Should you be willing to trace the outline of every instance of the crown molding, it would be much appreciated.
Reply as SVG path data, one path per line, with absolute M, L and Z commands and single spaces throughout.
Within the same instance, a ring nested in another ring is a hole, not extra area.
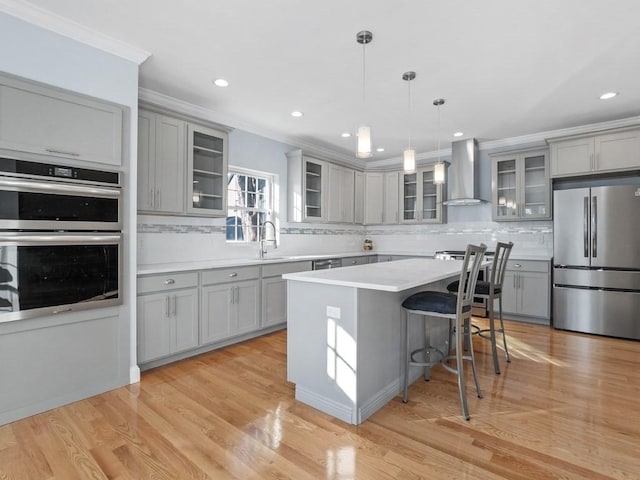
M 140 66 L 152 53 L 90 29 L 76 22 L 22 0 L 0 0 L 0 11 L 34 25 L 61 35 L 135 63 Z
M 330 159 L 335 162 L 354 167 L 364 169 L 366 164 L 365 162 L 336 151 L 303 141 L 296 137 L 285 135 L 245 121 L 235 116 L 221 113 L 151 90 L 140 87 L 138 92 L 141 103 L 162 108 L 194 118 L 210 122 L 226 127 L 235 128 L 268 138 L 283 143 L 290 145 L 294 148 L 302 149 L 305 153 L 325 159 Z
M 504 139 L 484 142 L 479 142 L 479 149 L 484 150 L 506 147 L 516 147 L 528 143 L 545 142 L 551 139 L 586 134 L 590 134 L 599 131 L 640 125 L 640 116 L 626 118 L 604 122 L 589 124 L 581 126 L 543 132 Z

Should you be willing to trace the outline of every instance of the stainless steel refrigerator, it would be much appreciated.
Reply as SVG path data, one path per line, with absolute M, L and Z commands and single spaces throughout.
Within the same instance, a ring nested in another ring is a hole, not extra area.
M 553 290 L 553 323 L 556 328 L 631 339 L 640 339 L 640 178 L 620 180 L 617 185 L 602 185 L 605 181 L 601 181 L 577 188 L 573 184 L 553 186 L 566 189 L 554 190 L 554 267 Z

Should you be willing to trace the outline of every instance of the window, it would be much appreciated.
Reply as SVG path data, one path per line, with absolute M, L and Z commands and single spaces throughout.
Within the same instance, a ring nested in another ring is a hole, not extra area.
M 273 177 L 263 173 L 230 168 L 228 175 L 228 215 L 226 221 L 226 240 L 232 242 L 255 242 L 259 241 L 258 232 L 258 227 L 271 218 L 273 207 Z

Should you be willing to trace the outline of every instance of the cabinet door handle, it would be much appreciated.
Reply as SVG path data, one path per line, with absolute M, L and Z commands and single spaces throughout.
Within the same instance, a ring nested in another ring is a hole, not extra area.
M 239 287 L 235 287 L 236 289 L 236 304 L 239 304 L 240 299 L 239 298 Z
M 172 312 L 175 317 L 177 314 L 177 295 L 174 295 L 173 298 L 173 307 Z
M 149 194 L 150 204 L 151 208 L 154 208 L 155 206 L 155 189 L 151 188 Z
M 175 284 L 175 280 L 171 278 L 170 278 L 164 281 L 165 286 L 166 285 L 170 285 Z
M 517 289 L 516 281 L 517 279 L 517 275 L 514 275 L 513 278 L 513 288 L 516 289 Z
M 162 190 L 158 189 L 156 191 L 156 197 L 157 203 L 156 208 L 161 208 L 161 191 Z
M 45 148 L 46 152 L 54 154 L 61 154 L 75 157 L 79 157 L 81 155 L 78 153 L 65 151 L 52 149 L 46 149 Z
M 594 155 L 592 152 L 590 155 L 590 164 L 591 170 L 594 170 Z
M 169 306 L 170 300 L 170 296 L 166 296 L 168 297 L 165 297 L 165 317 L 168 318 L 170 317 L 170 304 Z

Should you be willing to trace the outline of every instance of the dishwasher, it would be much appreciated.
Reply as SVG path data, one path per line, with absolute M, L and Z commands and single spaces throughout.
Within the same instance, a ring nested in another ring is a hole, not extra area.
M 342 262 L 340 258 L 330 259 L 316 260 L 312 262 L 312 270 L 321 270 L 328 269 L 337 268 L 342 266 Z

